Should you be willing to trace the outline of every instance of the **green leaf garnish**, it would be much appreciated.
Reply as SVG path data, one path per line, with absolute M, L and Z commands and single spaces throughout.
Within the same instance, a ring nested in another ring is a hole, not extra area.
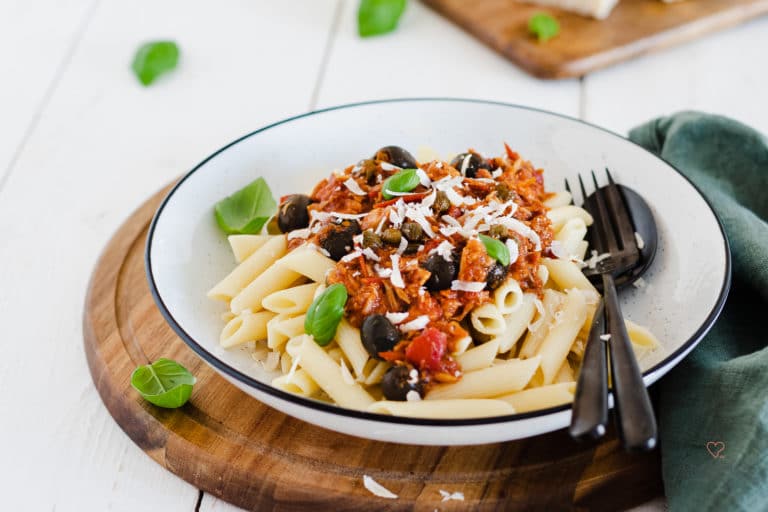
M 131 375 L 131 385 L 148 401 L 158 406 L 166 408 L 178 408 L 185 404 L 190 396 L 196 379 L 185 367 L 170 359 L 161 358 L 151 364 L 137 367 Z
M 391 192 L 399 193 L 408 192 L 417 187 L 420 183 L 420 179 L 417 173 L 417 169 L 404 169 L 391 176 L 385 180 L 382 189 L 382 194 L 385 199 L 391 199 L 395 196 Z
M 177 66 L 179 55 L 179 49 L 175 42 L 171 41 L 156 41 L 146 43 L 139 47 L 134 57 L 132 68 L 139 81 L 146 87 L 156 80 L 159 76 L 172 70 Z
M 247 186 L 215 204 L 214 212 L 217 223 L 227 234 L 253 234 L 259 232 L 265 223 L 275 214 L 277 205 L 269 187 L 263 178 L 258 178 Z
M 535 13 L 529 20 L 528 27 L 530 33 L 537 37 L 539 42 L 544 42 L 554 37 L 559 33 L 560 27 L 558 21 L 547 13 Z
M 358 9 L 358 32 L 361 37 L 366 37 L 384 34 L 392 31 L 397 27 L 398 21 L 405 9 L 406 5 L 406 0 L 361 0 Z
M 479 238 L 485 247 L 487 254 L 503 265 L 507 267 L 510 263 L 510 256 L 509 251 L 506 245 L 497 239 L 482 234 L 478 234 Z
M 313 336 L 316 343 L 321 346 L 327 345 L 334 337 L 339 323 L 343 315 L 345 306 L 348 296 L 347 291 L 343 284 L 337 283 L 330 286 L 314 300 L 307 311 L 305 319 L 305 332 Z

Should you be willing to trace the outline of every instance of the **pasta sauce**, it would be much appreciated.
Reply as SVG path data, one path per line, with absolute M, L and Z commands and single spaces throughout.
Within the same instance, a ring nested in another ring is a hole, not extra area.
M 326 277 L 327 284 L 342 283 L 349 293 L 344 313 L 350 324 L 358 328 L 370 315 L 385 315 L 400 331 L 400 340 L 392 349 L 378 353 L 379 358 L 416 369 L 422 382 L 453 382 L 461 378 L 461 368 L 451 355 L 469 337 L 482 337 L 467 319 L 471 311 L 493 300 L 494 291 L 505 279 L 514 278 L 523 291 L 543 295 L 539 267 L 542 255 L 550 251 L 553 234 L 543 201 L 548 197 L 543 185 L 542 170 L 536 169 L 507 146 L 503 157 L 485 159 L 470 151 L 459 166 L 437 161 L 420 164 L 411 172 L 412 184 L 403 191 L 393 190 L 391 176 L 407 172 L 388 161 L 384 153 L 333 174 L 316 185 L 310 196 L 308 227 L 288 234 L 289 249 L 307 244 L 338 262 Z M 484 236 L 497 240 L 509 255 L 508 264 L 502 264 L 498 255 L 490 254 Z

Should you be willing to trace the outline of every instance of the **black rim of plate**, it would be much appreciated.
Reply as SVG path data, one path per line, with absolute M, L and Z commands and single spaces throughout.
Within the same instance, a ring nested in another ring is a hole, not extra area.
M 145 253 L 145 269 L 151 293 L 162 315 L 180 338 L 195 352 L 209 364 L 230 377 L 281 400 L 335 415 L 379 422 L 420 426 L 443 426 L 447 427 L 485 425 L 542 417 L 570 409 L 571 403 L 530 412 L 495 417 L 458 419 L 434 419 L 393 416 L 349 409 L 292 394 L 275 388 L 248 375 L 227 364 L 208 351 L 182 328 L 167 307 L 160 295 L 155 282 L 150 255 L 156 224 L 169 200 L 187 179 L 208 162 L 224 151 L 244 140 L 272 128 L 300 119 L 332 111 L 386 103 L 431 102 L 445 102 L 492 105 L 521 110 L 532 111 L 580 123 L 614 136 L 647 152 L 682 176 L 704 201 L 715 218 L 721 233 L 725 255 L 725 274 L 718 299 L 704 322 L 689 339 L 657 365 L 643 372 L 644 377 L 655 372 L 694 347 L 709 331 L 722 311 L 731 285 L 731 254 L 728 239 L 721 220 L 699 188 L 680 170 L 641 146 L 614 132 L 579 119 L 537 108 L 496 101 L 443 97 L 379 99 L 378 100 L 339 105 L 290 117 L 263 127 L 245 135 L 224 146 L 206 158 L 180 179 L 164 198 L 153 218 L 149 228 Z

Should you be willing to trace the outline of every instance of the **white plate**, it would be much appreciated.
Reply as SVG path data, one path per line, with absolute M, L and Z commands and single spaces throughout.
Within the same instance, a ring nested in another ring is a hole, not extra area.
M 364 103 L 332 108 L 288 119 L 256 131 L 217 151 L 186 175 L 167 196 L 154 218 L 147 241 L 146 266 L 150 287 L 161 312 L 182 339 L 229 381 L 259 400 L 287 414 L 329 429 L 374 440 L 433 445 L 481 444 L 528 437 L 568 426 L 571 414 L 570 405 L 503 417 L 462 420 L 435 420 L 394 417 L 349 410 L 288 394 L 269 386 L 270 378 L 243 350 L 223 350 L 218 345 L 223 305 L 208 299 L 205 293 L 235 266 L 226 238 L 214 221 L 213 204 L 262 175 L 267 180 L 275 196 L 308 191 L 333 169 L 340 169 L 374 153 L 381 146 L 396 144 L 416 153 L 419 147 L 428 146 L 445 156 L 471 147 L 488 156 L 501 155 L 504 142 L 543 169 L 548 190 L 562 190 L 563 179 L 589 170 L 609 167 L 617 181 L 634 189 L 651 204 L 660 234 L 657 257 L 645 277 L 646 289 L 630 289 L 620 293 L 624 312 L 631 319 L 650 328 L 664 348 L 642 363 L 646 386 L 659 379 L 695 347 L 720 314 L 730 282 L 730 254 L 721 224 L 704 198 L 682 174 L 653 154 L 615 134 L 574 119 L 534 109 L 501 103 L 454 99 L 409 99 Z

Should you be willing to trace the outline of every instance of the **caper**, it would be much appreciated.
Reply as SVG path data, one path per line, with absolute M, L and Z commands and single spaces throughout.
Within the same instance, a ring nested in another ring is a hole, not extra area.
M 382 379 L 381 388 L 384 395 L 387 400 L 406 401 L 409 392 L 414 391 L 421 397 L 423 396 L 423 385 L 418 376 L 418 371 L 403 365 L 398 365 L 391 368 L 385 373 Z
M 361 326 L 361 340 L 364 347 L 371 356 L 377 359 L 383 359 L 379 356 L 379 352 L 384 352 L 391 351 L 400 340 L 400 335 L 397 329 L 385 316 L 378 314 L 366 316 Z
M 363 240 L 362 245 L 366 248 L 381 248 L 383 244 L 380 236 L 375 233 L 371 230 L 367 230 L 363 232 Z
M 399 229 L 393 228 L 388 228 L 382 233 L 381 237 L 384 242 L 390 245 L 399 246 L 401 239 L 402 235 Z
M 409 243 L 406 247 L 404 251 L 404 254 L 408 254 L 409 255 L 417 253 L 419 249 L 422 245 L 418 243 Z
M 379 149 L 374 156 L 374 159 L 387 162 L 398 167 L 405 169 L 418 168 L 418 164 L 415 158 L 406 150 L 398 146 L 386 146 Z
M 358 164 L 361 168 L 361 172 L 365 178 L 368 185 L 372 185 L 376 182 L 377 171 L 375 161 L 370 159 L 367 159 L 362 161 Z
M 452 261 L 448 261 L 439 254 L 435 253 L 428 257 L 422 266 L 431 274 L 425 285 L 429 291 L 434 291 L 450 289 L 452 281 L 456 278 L 458 271 L 458 266 L 454 257 Z
M 406 237 L 410 242 L 417 242 L 423 239 L 423 230 L 421 226 L 417 223 L 413 222 L 404 222 L 401 228 L 402 235 Z
M 498 183 L 496 186 L 496 191 L 497 197 L 503 201 L 511 200 L 516 195 L 514 191 L 511 190 L 509 186 L 505 183 Z
M 498 262 L 496 262 L 488 271 L 486 278 L 487 288 L 491 290 L 498 288 L 506 278 L 508 271 L 508 267 L 505 266 Z
M 447 195 L 444 191 L 438 191 L 436 194 L 435 200 L 433 204 L 433 208 L 436 214 L 441 214 L 449 210 L 451 206 L 451 203 Z
M 451 165 L 458 170 L 464 175 L 469 178 L 473 178 L 476 177 L 477 171 L 482 168 L 483 169 L 490 170 L 490 166 L 486 160 L 476 153 L 469 152 L 467 153 L 462 153 L 458 155 L 451 161 Z
M 504 239 L 508 237 L 508 232 L 507 228 L 499 224 L 495 224 L 490 227 L 489 232 L 489 236 L 500 239 Z
M 280 230 L 284 233 L 298 229 L 305 228 L 309 225 L 309 216 L 307 208 L 311 201 L 309 197 L 303 194 L 294 194 L 289 196 L 280 206 L 278 210 L 277 223 Z

